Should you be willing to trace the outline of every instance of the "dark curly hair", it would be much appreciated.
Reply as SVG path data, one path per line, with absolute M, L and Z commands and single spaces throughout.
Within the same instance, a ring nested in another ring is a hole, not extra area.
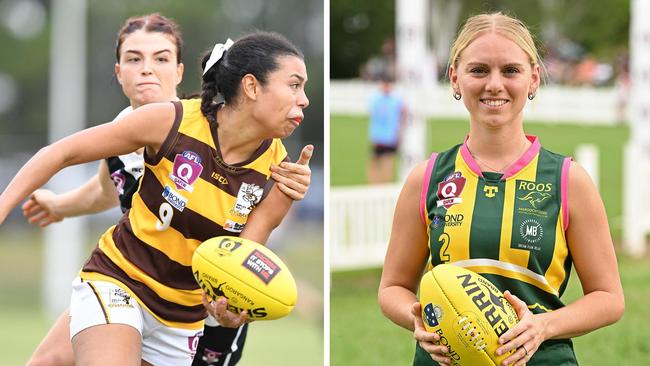
M 201 111 L 210 123 L 216 124 L 216 111 L 221 100 L 228 104 L 232 104 L 238 95 L 240 82 L 245 75 L 252 74 L 264 85 L 267 81 L 268 74 L 274 72 L 279 66 L 276 59 L 285 56 L 294 56 L 304 59 L 302 52 L 282 35 L 271 32 L 256 31 L 240 38 L 224 53 L 223 57 L 202 76 Z M 210 56 L 210 50 L 202 58 L 201 66 L 203 70 Z

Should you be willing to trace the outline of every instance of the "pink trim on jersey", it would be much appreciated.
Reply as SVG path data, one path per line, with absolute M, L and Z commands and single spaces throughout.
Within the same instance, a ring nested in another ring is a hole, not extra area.
M 526 138 L 531 142 L 531 145 L 525 153 L 514 163 L 503 173 L 502 181 L 514 175 L 523 169 L 527 165 L 531 162 L 541 149 L 541 144 L 537 136 L 527 135 L 526 134 Z
M 469 137 L 469 134 L 466 136 L 462 146 L 460 147 L 461 154 L 465 162 L 472 171 L 476 173 L 479 177 L 483 177 L 482 171 L 472 156 L 467 146 L 467 141 Z
M 427 192 L 433 168 L 438 154 L 434 152 L 431 155 L 427 164 L 423 179 L 423 183 L 421 191 L 420 208 L 421 215 L 422 221 L 425 226 L 427 225 L 426 218 L 427 217 L 426 212 L 426 200 Z
M 564 227 L 564 231 L 568 230 L 569 220 L 569 204 L 568 200 L 569 180 L 569 170 L 572 159 L 571 157 L 565 157 L 562 165 L 561 176 L 561 201 Z

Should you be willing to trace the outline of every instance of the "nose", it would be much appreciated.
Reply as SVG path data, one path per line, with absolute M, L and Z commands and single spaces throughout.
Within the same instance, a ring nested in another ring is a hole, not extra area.
M 145 57 L 143 60 L 142 64 L 142 68 L 141 73 L 144 75 L 149 75 L 153 73 L 152 64 L 152 60 L 149 60 L 151 59 Z
M 496 94 L 502 90 L 503 88 L 503 82 L 501 73 L 497 70 L 490 72 L 490 73 L 487 80 L 485 88 L 486 88 L 486 91 L 492 94 Z
M 306 95 L 304 91 L 303 89 L 298 99 L 297 103 L 302 109 L 306 108 L 309 104 L 309 100 Z

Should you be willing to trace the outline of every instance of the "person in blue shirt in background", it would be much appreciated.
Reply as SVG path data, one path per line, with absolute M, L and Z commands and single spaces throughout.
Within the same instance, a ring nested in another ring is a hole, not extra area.
M 395 158 L 399 144 L 401 127 L 405 119 L 407 114 L 403 98 L 394 90 L 393 79 L 390 75 L 383 75 L 379 78 L 381 82 L 379 90 L 373 93 L 370 98 L 369 109 L 370 116 L 369 131 L 369 135 L 372 146 L 372 156 L 368 163 L 367 176 L 369 184 L 394 182 L 394 176 Z

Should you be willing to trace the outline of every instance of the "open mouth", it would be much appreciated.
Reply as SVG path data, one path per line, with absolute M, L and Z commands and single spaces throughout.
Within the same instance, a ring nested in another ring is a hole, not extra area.
M 292 120 L 292 121 L 299 125 L 302 122 L 303 118 L 304 117 L 295 117 L 290 119 Z

